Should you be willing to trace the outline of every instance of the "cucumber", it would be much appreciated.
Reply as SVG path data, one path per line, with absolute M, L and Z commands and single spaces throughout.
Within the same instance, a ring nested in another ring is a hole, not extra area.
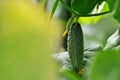
M 70 28 L 69 32 L 68 33 L 68 39 L 66 40 L 68 40 L 67 44 L 68 46 L 68 50 L 71 61 L 73 67 L 76 72 L 80 72 L 78 71 L 81 70 L 83 67 L 83 58 L 84 48 L 83 37 L 83 33 L 81 27 L 81 25 L 79 23 L 75 22 L 75 24 L 74 22 Z

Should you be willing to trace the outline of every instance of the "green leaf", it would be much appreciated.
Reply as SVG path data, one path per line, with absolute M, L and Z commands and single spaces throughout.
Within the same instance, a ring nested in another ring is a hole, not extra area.
M 106 0 L 109 5 L 110 10 L 112 13 L 112 14 L 116 20 L 120 22 L 120 0 Z
M 120 45 L 120 28 L 118 28 L 107 40 L 107 42 L 104 48 L 104 50 L 111 49 Z
M 71 71 L 65 71 L 61 73 L 63 77 L 63 80 L 82 80 L 82 77 L 79 75 Z
M 78 12 L 80 14 L 88 14 L 89 13 L 94 9 L 95 5 L 96 5 L 102 2 L 103 1 L 105 0 L 91 0 L 93 1 L 89 0 L 72 0 L 71 4 L 72 2 L 71 7 L 73 10 L 73 11 Z
M 107 50 L 109 51 L 101 52 L 99 53 L 93 65 L 92 65 L 89 77 L 89 80 L 120 80 L 120 63 L 119 58 L 120 60 L 120 54 L 119 53 L 120 51 Z

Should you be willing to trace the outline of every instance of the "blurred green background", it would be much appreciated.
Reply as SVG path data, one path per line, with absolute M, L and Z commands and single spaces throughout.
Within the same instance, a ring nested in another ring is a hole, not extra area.
M 54 63 L 51 57 L 53 50 L 51 46 L 51 40 L 54 42 L 56 42 L 52 39 L 57 37 L 55 36 L 60 33 L 58 32 L 56 28 L 52 28 L 52 27 L 56 27 L 58 25 L 56 23 L 49 25 L 51 24 L 47 24 L 48 17 L 42 4 L 40 5 L 35 4 L 30 0 L 0 0 L 0 80 L 56 80 L 56 74 L 54 70 L 55 68 Z
M 54 2 L 56 0 L 0 0 L 0 80 L 59 80 L 57 75 L 59 71 L 60 70 L 55 68 L 57 67 L 52 58 L 53 53 L 57 53 L 63 51 L 67 51 L 67 37 L 68 36 L 64 37 L 62 35 L 65 29 L 65 25 L 71 15 L 71 13 L 66 10 L 60 2 L 58 6 L 54 16 L 53 22 L 50 24 L 48 24 L 48 18 Z M 119 26 L 119 23 L 115 20 L 111 14 L 107 14 L 107 15 L 95 17 L 80 17 L 78 21 L 81 25 L 83 30 L 84 38 L 84 43 L 85 49 L 94 47 L 99 45 L 103 48 L 104 47 L 109 36 L 114 33 Z M 120 64 L 119 59 L 120 58 L 119 51 L 116 52 L 112 51 L 108 51 L 104 52 L 98 52 L 98 56 L 91 64 L 90 71 L 86 72 L 85 76 L 86 75 L 88 75 L 90 79 L 88 80 L 119 80 L 120 78 L 119 77 L 120 73 L 119 68 Z M 78 74 L 74 74 L 74 73 L 68 71 L 59 76 L 61 80 L 76 80 L 81 79 Z M 108 6 L 106 3 L 104 8 L 98 11 L 104 11 L 109 10 Z M 67 0 L 65 0 L 69 6 L 71 1 Z M 93 13 L 96 12 L 96 7 L 93 11 Z

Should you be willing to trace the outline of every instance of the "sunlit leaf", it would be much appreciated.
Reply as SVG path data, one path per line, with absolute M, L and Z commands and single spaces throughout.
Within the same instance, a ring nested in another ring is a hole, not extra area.
M 99 7 L 100 9 L 102 9 L 97 12 L 100 13 L 104 12 L 109 11 L 109 7 L 107 3 L 105 2 L 103 2 Z M 106 16 L 105 14 L 100 16 L 95 16 L 93 19 L 93 23 L 95 23 L 102 19 L 105 15 Z
M 83 24 L 89 24 L 93 23 L 94 24 L 98 22 L 100 19 L 101 21 L 101 17 L 102 18 L 106 15 L 98 15 L 100 16 L 87 17 L 80 17 L 78 21 Z M 100 13 L 107 11 L 109 11 L 109 7 L 107 3 L 104 2 L 100 5 L 99 6 L 98 10 L 96 5 L 91 14 L 95 14 Z

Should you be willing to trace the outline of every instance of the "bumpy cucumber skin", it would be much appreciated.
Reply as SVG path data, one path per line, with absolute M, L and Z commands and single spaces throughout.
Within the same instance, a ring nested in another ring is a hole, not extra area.
M 68 33 L 68 44 L 67 42 L 68 46 L 68 51 L 70 56 L 71 62 L 75 70 L 75 71 L 79 72 L 79 70 L 81 70 L 83 66 L 83 58 L 84 48 L 83 37 L 83 33 L 81 27 L 81 25 L 80 24 L 76 22 L 75 24 L 74 22 L 70 28 L 69 32 Z

